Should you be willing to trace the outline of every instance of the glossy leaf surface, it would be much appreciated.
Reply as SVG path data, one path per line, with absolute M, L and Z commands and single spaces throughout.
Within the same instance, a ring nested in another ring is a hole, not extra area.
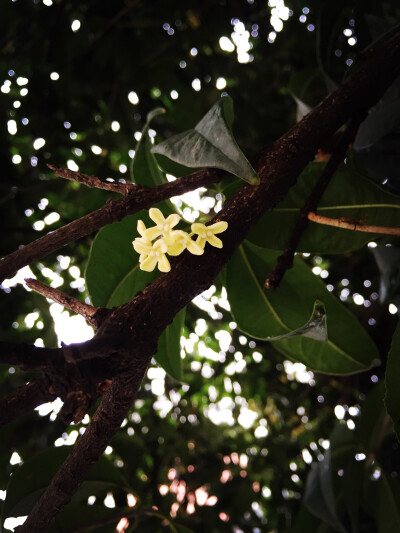
M 399 225 L 400 213 L 400 197 L 390 193 L 371 181 L 358 174 L 355 168 L 343 165 L 335 174 L 318 205 L 318 214 L 333 218 L 347 217 L 351 219 L 364 221 L 365 224 L 395 227 Z M 249 232 L 248 239 L 253 243 L 266 248 L 283 250 L 299 216 L 300 209 L 302 208 L 324 168 L 323 163 L 310 163 L 300 176 L 295 186 L 291 188 L 285 200 L 263 216 L 258 224 Z M 341 253 L 359 248 L 367 242 L 372 241 L 377 234 L 356 232 L 349 230 L 330 227 L 309 221 L 308 226 L 301 239 L 297 251 L 317 253 Z
M 227 267 L 227 290 L 232 313 L 240 329 L 246 333 L 258 339 L 285 334 L 302 326 L 307 320 L 317 298 L 325 303 L 329 329 L 329 341 L 320 342 L 310 338 L 298 337 L 274 342 L 275 348 L 292 359 L 298 361 L 319 372 L 346 374 L 368 369 L 377 361 L 378 353 L 375 345 L 357 320 L 326 288 L 323 282 L 315 276 L 301 260 L 295 258 L 294 267 L 287 271 L 279 288 L 273 291 L 264 289 L 265 277 L 275 264 L 278 253 L 260 248 L 249 243 L 245 243 L 235 253 Z

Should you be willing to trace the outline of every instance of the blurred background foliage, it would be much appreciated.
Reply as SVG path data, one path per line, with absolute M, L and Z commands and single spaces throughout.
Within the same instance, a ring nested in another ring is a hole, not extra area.
M 160 140 L 194 126 L 225 90 L 235 101 L 234 135 L 247 157 L 277 139 L 345 77 L 365 48 L 400 21 L 400 12 L 397 1 L 297 1 L 235 0 L 173 1 L 4 0 L 0 7 L 0 71 L 1 255 L 6 255 L 26 243 L 101 206 L 111 195 L 56 178 L 45 165 L 49 163 L 105 178 L 129 180 L 129 165 L 148 112 L 161 105 L 168 112 L 152 121 L 150 134 Z M 229 312 L 223 277 L 187 308 L 181 351 L 183 359 L 183 383 L 176 381 L 152 364 L 129 417 L 106 451 L 106 459 L 59 518 L 54 531 L 83 531 L 82 526 L 94 523 L 93 531 L 132 531 L 259 532 L 314 531 L 391 532 L 400 530 L 400 493 L 398 445 L 382 406 L 382 378 L 396 318 L 400 280 L 391 274 L 397 269 L 397 257 L 385 258 L 391 289 L 382 303 L 379 298 L 380 273 L 370 248 L 366 247 L 340 255 L 308 255 L 303 258 L 358 318 L 376 343 L 384 363 L 370 372 L 340 378 L 312 373 L 303 366 L 286 360 L 270 344 L 251 340 L 238 331 Z M 40 296 L 24 290 L 21 280 L 33 274 L 40 280 L 82 299 L 89 298 L 83 277 L 93 234 L 45 258 L 2 286 L 0 316 L 1 339 L 50 346 L 90 338 L 91 330 Z M 70 446 L 90 420 L 66 428 L 56 417 L 57 402 L 10 424 L 1 431 L 0 465 L 0 495 L 4 518 L 25 515 L 63 456 L 53 449 Z M 372 179 L 399 193 L 399 121 L 372 140 L 366 134 L 355 148 L 355 156 L 367 166 Z M 211 216 L 223 196 L 218 189 L 207 192 L 186 197 L 180 206 L 188 216 Z M 1 392 L 4 396 L 33 377 L 16 369 L 0 366 Z M 386 102 L 391 111 L 398 109 L 398 87 L 393 86 Z M 24 466 L 22 479 L 13 474 Z

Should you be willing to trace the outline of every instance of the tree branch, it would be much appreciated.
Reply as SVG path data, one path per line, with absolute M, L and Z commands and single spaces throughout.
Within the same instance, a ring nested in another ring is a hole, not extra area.
M 314 188 L 310 194 L 301 210 L 300 215 L 286 245 L 284 252 L 278 257 L 275 265 L 266 278 L 265 286 L 269 289 L 276 289 L 279 285 L 286 271 L 293 267 L 294 256 L 302 236 L 308 225 L 308 214 L 316 209 L 318 204 L 338 167 L 344 159 L 349 145 L 354 139 L 356 133 L 360 123 L 360 119 L 352 122 L 350 126 L 341 134 L 335 148 Z
M 327 225 L 344 229 L 361 232 L 384 234 L 391 235 L 400 236 L 400 228 L 390 227 L 386 227 L 370 225 L 365 225 L 359 220 L 352 221 L 346 217 L 342 217 L 338 219 L 326 217 L 315 213 L 311 211 L 308 215 L 308 219 L 313 222 L 320 224 Z
M 80 301 L 68 295 L 57 289 L 48 286 L 35 279 L 27 278 L 25 282 L 29 288 L 41 294 L 45 297 L 52 300 L 84 317 L 86 321 L 97 329 L 106 316 L 110 311 L 104 308 L 98 308 Z
M 159 202 L 195 189 L 221 181 L 227 174 L 213 169 L 199 171 L 171 182 L 151 188 L 138 185 L 121 199 L 117 200 L 108 200 L 104 206 L 60 228 L 55 230 L 32 242 L 3 258 L 0 262 L 0 282 L 14 275 L 20 268 L 39 260 L 64 246 L 98 230 L 105 225 L 120 221 L 127 216 L 148 208 Z
M 50 392 L 48 380 L 43 377 L 38 379 L 20 387 L 12 393 L 0 401 L 0 427 L 7 424 L 13 420 L 26 414 L 44 403 L 55 400 L 56 396 Z
M 148 364 L 152 358 L 150 353 L 138 360 L 134 376 L 121 376 L 114 379 L 111 388 L 103 397 L 102 401 L 86 431 L 77 441 L 72 451 L 53 479 L 37 504 L 28 517 L 25 523 L 17 529 L 18 533 L 39 533 L 47 531 L 49 526 L 62 507 L 70 501 L 72 495 L 84 480 L 95 462 L 104 451 L 112 437 L 119 429 L 139 388 Z
M 69 180 L 74 181 L 89 187 L 101 189 L 119 193 L 125 195 L 130 191 L 135 190 L 138 186 L 130 183 L 122 184 L 124 183 L 103 181 L 97 177 L 88 175 L 65 168 L 60 168 L 50 164 L 46 165 L 54 172 L 56 176 L 64 178 Z
M 244 185 L 229 201 L 214 220 L 226 220 L 229 225 L 222 238 L 224 245 L 222 249 L 208 247 L 204 255 L 198 256 L 185 253 L 178 257 L 169 273 L 161 275 L 128 303 L 115 309 L 103 323 L 94 339 L 101 340 L 102 335 L 123 333 L 130 336 L 129 349 L 121 350 L 120 356 L 125 362 L 125 371 L 113 379 L 112 387 L 105 395 L 86 432 L 79 440 L 24 524 L 18 531 L 24 533 L 46 531 L 58 512 L 70 499 L 121 424 L 128 411 L 156 347 L 158 337 L 179 310 L 210 285 L 250 229 L 267 209 L 274 207 L 287 193 L 301 171 L 312 158 L 323 141 L 331 137 L 337 129 L 351 117 L 374 105 L 398 74 L 400 70 L 400 32 L 396 33 L 382 48 L 367 55 L 365 64 L 337 90 L 332 93 L 301 121 L 273 145 L 272 149 L 261 154 L 256 168 L 261 179 L 260 186 Z
M 50 366 L 55 355 L 58 355 L 59 349 L 46 348 L 33 346 L 33 345 L 9 343 L 10 342 L 0 342 L 0 363 L 14 365 L 26 370 L 31 369 L 44 369 Z

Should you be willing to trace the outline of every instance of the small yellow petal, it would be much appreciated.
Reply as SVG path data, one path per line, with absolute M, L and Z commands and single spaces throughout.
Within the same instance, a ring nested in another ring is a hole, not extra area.
M 153 250 L 158 252 L 165 253 L 167 252 L 168 248 L 168 247 L 164 239 L 158 239 L 153 245 Z
M 149 215 L 152 220 L 158 225 L 163 226 L 165 223 L 165 219 L 161 211 L 157 208 L 151 208 L 149 211 Z
M 181 254 L 186 248 L 186 244 L 185 244 L 181 242 L 176 242 L 173 244 L 168 246 L 168 250 L 167 253 L 172 256 L 177 256 Z
M 161 272 L 168 272 L 172 269 L 171 268 L 170 264 L 167 258 L 163 253 L 158 259 L 158 267 Z
M 195 255 L 202 255 L 204 252 L 204 245 L 203 247 L 201 246 L 196 242 L 190 239 L 187 244 L 187 248 L 189 252 Z
M 137 239 L 133 241 L 133 247 L 137 253 L 142 254 L 148 254 L 151 250 L 152 249 L 151 245 L 147 244 L 147 243 L 140 240 L 141 239 Z
M 177 214 L 172 214 L 168 216 L 165 222 L 170 228 L 171 228 L 177 225 L 181 219 L 181 217 Z
M 207 227 L 207 229 L 212 231 L 214 234 L 223 232 L 227 229 L 228 225 L 229 224 L 225 221 L 220 221 L 218 222 L 213 224 Z
M 155 227 L 147 228 L 142 237 L 148 241 L 151 241 L 160 236 L 162 232 L 160 230 L 156 225 Z
M 222 248 L 223 247 L 223 243 L 222 242 L 219 238 L 214 235 L 207 237 L 207 242 L 213 246 L 218 248 Z
M 137 230 L 140 235 L 143 236 L 144 232 L 146 231 L 146 227 L 143 221 L 142 220 L 138 220 L 137 225 Z
M 207 231 L 207 227 L 204 224 L 200 223 L 193 223 L 191 226 L 191 228 L 192 232 L 200 235 L 206 231 Z
M 195 244 L 196 244 L 201 248 L 204 250 L 205 245 L 206 241 L 206 239 L 200 236 L 196 239 Z
M 154 254 L 154 256 L 149 256 L 141 263 L 140 264 L 140 269 L 144 271 L 150 272 L 153 271 L 157 264 L 157 258 Z

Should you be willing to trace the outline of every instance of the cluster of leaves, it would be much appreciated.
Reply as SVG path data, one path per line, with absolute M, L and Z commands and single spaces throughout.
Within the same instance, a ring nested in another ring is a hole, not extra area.
M 385 361 L 395 320 L 377 302 L 369 309 L 338 302 L 344 276 L 360 294 L 365 278 L 372 281 L 370 292 L 377 291 L 380 276 L 370 253 L 362 246 L 376 236 L 311 224 L 304 234 L 297 251 L 314 254 L 304 262 L 298 257 L 277 291 L 264 291 L 265 278 L 285 246 L 297 216 L 325 165 L 311 162 L 283 202 L 261 219 L 216 282 L 215 309 L 208 313 L 194 304 L 179 313 L 160 338 L 156 359 L 167 372 L 162 393 L 154 391 L 150 372 L 128 419 L 111 444 L 111 450 L 93 470 L 71 504 L 59 517 L 53 531 L 71 531 L 95 524 L 96 531 L 112 531 L 123 515 L 142 531 L 203 531 L 261 530 L 294 531 L 395 531 L 400 528 L 398 447 L 382 404 L 383 388 L 371 385 L 370 374 L 381 382 L 385 366 L 362 375 L 346 376 L 371 368 L 380 354 Z M 132 131 L 143 130 L 131 167 L 135 183 L 153 186 L 165 182 L 167 172 L 180 177 L 194 162 L 189 156 L 174 163 L 166 161 L 164 148 L 153 151 L 148 122 L 142 130 L 142 117 L 157 103 L 170 111 L 155 121 L 159 139 L 192 128 L 220 93 L 206 81 L 225 75 L 230 93 L 235 98 L 239 144 L 248 152 L 276 138 L 293 122 L 295 112 L 290 95 L 295 95 L 299 113 L 316 102 L 343 74 L 345 62 L 339 63 L 333 47 L 351 15 L 357 21 L 358 51 L 369 41 L 368 26 L 376 29 L 380 19 L 364 18 L 365 5 L 327 2 L 318 22 L 320 70 L 314 68 L 312 35 L 290 18 L 279 46 L 266 48 L 265 6 L 244 2 L 189 8 L 181 2 L 153 7 L 138 1 L 139 16 L 112 20 L 129 5 L 93 6 L 88 1 L 66 7 L 61 2 L 47 8 L 34 2 L 23 7 L 11 2 L 3 5 L 4 19 L 16 20 L 15 8 L 24 12 L 20 29 L 11 25 L 2 35 L 3 79 L 12 71 L 31 80 L 20 111 L 10 103 L 21 96 L 14 82 L 2 108 L 3 122 L 30 117 L 23 134 L 6 136 L 1 146 L 6 161 L 1 193 L 5 208 L 2 254 L 38 236 L 32 225 L 54 210 L 61 214 L 60 225 L 102 204 L 108 196 L 104 191 L 88 191 L 51 179 L 44 162 L 75 160 L 85 172 L 107 176 L 131 165 Z M 352 156 L 338 169 L 318 208 L 323 215 L 367 219 L 369 224 L 395 226 L 399 208 L 396 143 L 398 122 L 386 118 L 399 116 L 396 85 L 360 128 Z M 66 428 L 35 414 L 2 430 L 1 489 L 8 489 L 2 518 L 26 514 L 66 455 L 67 447 L 53 448 L 55 439 L 86 426 Z M 142 272 L 131 244 L 141 213 L 102 229 L 91 244 L 90 238 L 66 249 L 72 263 L 86 269 L 86 283 L 93 305 L 111 307 L 124 303 L 153 280 L 157 273 Z M 56 341 L 47 302 L 16 287 L 5 298 L 0 329 L 4 339 L 32 342 L 39 336 L 51 347 Z M 219 36 L 231 33 L 233 17 L 260 28 L 260 36 L 252 40 L 254 61 L 242 66 L 217 47 Z M 284 335 L 307 324 L 316 298 L 324 302 L 328 327 L 327 343 L 303 335 L 264 343 L 265 338 Z M 387 364 L 387 407 L 393 414 L 397 430 L 400 400 L 397 393 L 399 338 L 397 331 Z M 380 253 L 386 302 L 395 301 L 399 288 L 395 260 Z M 347 375 L 340 378 L 308 374 L 307 384 L 292 378 L 283 363 L 287 359 L 298 361 L 317 372 Z M 31 377 L 3 366 L 0 374 L 2 393 L 8 392 Z M 323 255 L 332 289 L 310 271 L 316 253 Z M 61 289 L 72 294 L 70 274 L 61 270 L 58 258 L 49 256 L 45 264 L 65 278 Z M 230 406 L 233 425 L 213 423 L 210 412 L 226 405 Z M 231 180 L 206 193 L 215 199 L 228 198 L 239 184 Z M 32 141 L 46 136 L 46 148 L 32 167 Z M 131 113 L 126 96 L 132 88 L 140 95 L 140 113 Z M 23 326 L 25 315 L 37 308 L 40 317 L 32 329 Z M 253 425 L 240 424 L 240 416 L 246 408 L 257 414 Z M 383 3 L 378 14 L 390 25 L 396 13 Z M 334 405 L 345 405 L 346 417 L 335 428 Z M 199 76 L 206 87 L 195 98 L 189 82 Z M 25 461 L 17 470 L 8 463 L 15 450 Z M 70 21 L 78 17 L 84 25 L 76 35 L 70 31 Z M 219 156 L 236 176 L 232 153 Z M 102 501 L 112 491 L 116 507 L 109 510 Z M 176 208 L 170 201 L 157 205 L 166 215 Z M 305 450 L 315 458 L 316 467 L 309 474 Z M 217 340 L 222 330 L 231 337 L 229 348 Z M 201 489 L 214 498 L 204 505 L 196 491 Z M 197 324 L 207 323 L 205 334 L 192 336 Z M 161 28 L 166 20 L 176 29 L 173 37 Z M 44 281 L 43 265 L 33 265 L 34 273 Z M 129 508 L 127 494 L 132 494 L 141 504 Z M 221 305 L 223 289 L 227 294 L 231 311 Z M 61 73 L 60 81 L 47 81 L 53 70 Z M 130 49 L 140 50 L 133 70 Z M 10 164 L 12 154 L 22 156 L 22 164 Z M 44 196 L 49 202 L 42 212 L 36 207 Z M 122 125 L 116 134 L 110 127 L 114 119 Z M 95 157 L 90 145 L 106 147 Z M 389 177 L 394 192 L 380 184 Z M 180 94 L 177 104 L 170 95 L 173 89 Z M 179 526 L 169 522 L 172 508 Z M 189 139 L 204 132 L 196 126 Z M 88 496 L 96 496 L 95 504 L 87 506 Z M 231 112 L 222 118 L 232 126 Z M 45 110 L 37 96 L 45 94 Z M 248 166 L 248 181 L 256 180 Z M 272 72 L 267 81 L 259 72 Z M 179 67 L 180 56 L 188 66 Z M 42 27 L 53 28 L 45 36 Z M 373 315 L 376 326 L 367 325 Z M 159 405 L 168 405 L 168 415 Z M 189 54 L 195 47 L 199 57 Z

